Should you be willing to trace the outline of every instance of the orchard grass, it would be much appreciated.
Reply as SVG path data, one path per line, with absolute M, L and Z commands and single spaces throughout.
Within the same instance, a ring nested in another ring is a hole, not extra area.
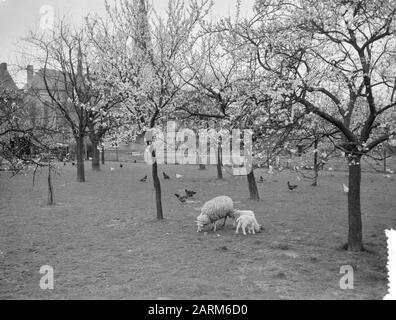
M 256 180 L 261 174 L 265 181 L 258 184 L 261 201 L 248 200 L 247 177 L 233 177 L 224 171 L 224 180 L 216 180 L 216 166 L 201 170 L 196 166 L 183 166 L 159 165 L 159 175 L 164 170 L 172 178 L 166 181 L 161 178 L 164 220 L 156 220 L 155 196 L 151 174 L 151 167 L 143 163 L 125 163 L 122 169 L 116 162 L 107 162 L 98 173 L 86 169 L 86 183 L 75 182 L 75 166 L 59 164 L 61 174 L 53 177 L 56 205 L 51 207 L 46 205 L 47 189 L 45 172 L 39 173 L 33 188 L 31 176 L 19 175 L 11 179 L 9 172 L 0 172 L 0 299 L 278 299 L 382 299 L 387 290 L 385 229 L 396 228 L 396 175 L 386 179 L 383 174 L 364 171 L 362 175 L 362 199 L 364 252 L 354 253 L 341 249 L 347 240 L 347 197 L 343 190 L 343 183 L 347 183 L 347 171 L 321 171 L 317 187 L 311 186 L 311 181 L 298 181 L 294 173 L 286 170 L 271 176 L 263 169 L 255 170 Z M 218 195 L 229 195 L 235 202 L 235 208 L 255 211 L 258 222 L 265 228 L 260 234 L 246 236 L 236 235 L 231 221 L 227 221 L 226 228 L 215 231 L 196 233 L 195 218 L 204 202 Z M 39 271 L 42 264 L 54 267 L 55 289 L 44 291 L 39 288 L 40 275 Z M 340 267 L 349 264 L 355 269 L 354 290 L 340 290 Z M 185 189 L 197 191 L 192 203 L 180 203 L 173 193 L 183 193 Z M 287 187 L 287 180 L 297 184 L 298 188 L 291 192 Z M 138 182 L 145 175 L 149 175 L 147 183 Z M 182 179 L 175 179 L 175 173 L 183 175 Z

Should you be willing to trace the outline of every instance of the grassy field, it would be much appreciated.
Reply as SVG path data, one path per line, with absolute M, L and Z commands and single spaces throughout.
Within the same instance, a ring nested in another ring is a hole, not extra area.
M 149 166 L 141 163 L 125 163 L 123 169 L 116 163 L 108 162 L 102 171 L 95 173 L 90 170 L 90 163 L 86 164 L 87 183 L 75 183 L 75 168 L 70 164 L 60 167 L 60 174 L 54 182 L 57 205 L 53 207 L 45 206 L 47 191 L 45 173 L 39 176 L 33 188 L 31 176 L 19 176 L 9 179 L 9 172 L 0 172 L 0 299 L 381 299 L 387 291 L 385 228 L 396 228 L 396 177 L 388 178 L 378 173 L 363 173 L 362 200 L 365 246 L 368 252 L 352 253 L 340 249 L 347 237 L 347 217 L 346 196 L 341 185 L 347 182 L 346 171 L 321 172 L 318 188 L 312 187 L 308 181 L 298 181 L 293 173 L 285 171 L 275 175 L 269 175 L 263 170 L 257 170 L 256 176 L 262 175 L 266 181 L 259 185 L 261 201 L 249 201 L 246 178 L 229 176 L 226 172 L 224 181 L 215 180 L 215 167 L 201 172 L 193 166 L 161 166 L 159 171 L 166 171 L 173 179 L 164 181 L 161 176 L 165 221 L 156 221 L 154 195 Z M 199 209 L 206 200 L 219 195 L 229 195 L 234 199 L 236 208 L 254 210 L 259 222 L 265 228 L 260 234 L 245 236 L 235 233 L 231 222 L 217 232 L 197 233 L 194 221 Z M 43 291 L 39 286 L 40 277 L 39 270 L 42 265 L 51 265 L 55 271 L 55 289 Z M 350 264 L 355 270 L 354 290 L 340 290 L 340 267 Z M 198 192 L 192 203 L 181 204 L 172 194 L 182 192 L 186 187 Z M 288 180 L 300 184 L 294 192 L 289 191 L 285 185 Z M 150 177 L 146 184 L 137 181 L 147 173 Z M 181 180 L 175 179 L 175 173 L 184 175 Z

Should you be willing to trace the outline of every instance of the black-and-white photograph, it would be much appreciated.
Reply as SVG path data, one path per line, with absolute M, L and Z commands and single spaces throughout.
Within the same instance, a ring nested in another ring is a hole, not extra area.
M 396 300 L 396 0 L 0 0 L 0 300 L 138 300 L 153 301 L 142 313 L 172 319 L 195 315 L 250 315 L 248 300 Z M 175 302 L 181 301 L 202 301 L 188 307 Z

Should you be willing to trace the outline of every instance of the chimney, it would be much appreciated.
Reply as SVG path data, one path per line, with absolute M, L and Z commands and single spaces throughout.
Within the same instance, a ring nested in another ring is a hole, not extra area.
M 32 85 L 33 77 L 33 67 L 32 65 L 28 65 L 26 69 L 27 71 L 27 86 L 31 87 L 30 86 Z
M 3 73 L 7 71 L 7 63 L 1 63 L 0 66 L 0 73 Z

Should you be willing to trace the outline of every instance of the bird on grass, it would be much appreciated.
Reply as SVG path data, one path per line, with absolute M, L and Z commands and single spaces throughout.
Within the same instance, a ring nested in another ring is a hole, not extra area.
M 287 183 L 289 190 L 293 190 L 297 188 L 299 186 L 297 185 L 291 185 L 289 181 Z
M 165 180 L 167 180 L 171 178 L 164 172 L 163 171 L 163 176 Z
M 138 181 L 142 182 L 146 182 L 147 180 L 147 175 L 145 176 L 141 179 Z
M 123 168 L 123 164 L 120 164 L 120 168 Z
M 193 197 L 197 192 L 190 190 L 185 189 L 186 196 L 189 197 Z
M 264 178 L 261 176 L 260 175 L 259 182 L 262 183 L 264 182 Z
M 177 197 L 180 202 L 185 203 L 187 198 L 187 196 L 180 196 L 180 195 L 175 193 L 174 195 Z
M 64 166 L 66 166 L 66 162 L 64 162 Z
M 183 176 L 179 174 L 176 174 L 176 179 L 181 179 Z
M 134 163 L 137 163 L 136 159 L 135 161 L 134 159 Z
M 349 187 L 344 184 L 343 185 L 343 189 L 345 193 L 348 193 L 349 191 Z
M 75 166 L 75 162 L 72 162 L 72 165 Z
M 110 167 L 110 170 L 111 172 L 115 170 L 113 167 Z

